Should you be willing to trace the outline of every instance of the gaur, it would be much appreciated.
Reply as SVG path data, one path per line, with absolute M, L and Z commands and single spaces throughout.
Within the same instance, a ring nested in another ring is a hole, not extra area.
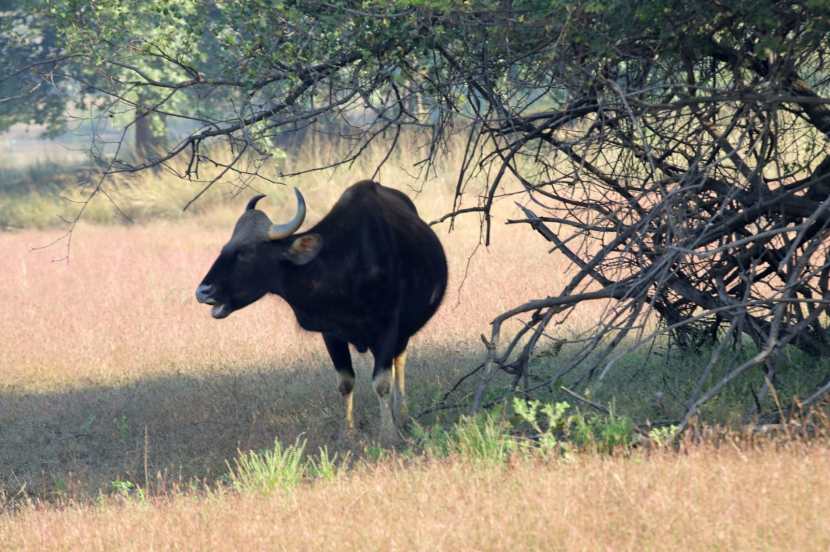
M 211 313 L 214 318 L 221 319 L 271 293 L 282 297 L 291 307 L 300 326 L 306 330 L 320 333 L 339 377 L 339 390 L 344 400 L 346 430 L 354 430 L 353 405 L 354 374 L 349 348 L 350 343 L 360 352 L 371 351 L 374 358 L 373 387 L 379 399 L 381 419 L 380 430 L 382 440 L 397 440 L 397 430 L 406 419 L 405 374 L 406 349 L 410 338 L 426 324 L 440 306 L 447 284 L 447 263 L 443 248 L 436 234 L 419 216 L 414 204 L 404 193 L 367 180 L 354 184 L 345 191 L 326 216 L 307 231 L 297 233 L 305 218 L 306 208 L 302 194 L 295 189 L 298 206 L 295 216 L 285 224 L 273 224 L 267 215 L 255 206 L 265 195 L 254 196 L 238 220 L 231 237 L 196 290 L 198 302 L 212 305 Z

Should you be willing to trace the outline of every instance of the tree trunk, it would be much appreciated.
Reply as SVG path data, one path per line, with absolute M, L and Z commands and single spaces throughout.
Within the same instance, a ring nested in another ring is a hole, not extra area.
M 137 162 L 142 163 L 150 163 L 159 158 L 160 154 L 164 149 L 166 145 L 166 125 L 163 117 L 153 111 L 149 111 L 144 102 L 140 101 L 134 126 L 134 155 Z M 162 131 L 154 130 L 153 126 L 156 121 L 161 122 Z

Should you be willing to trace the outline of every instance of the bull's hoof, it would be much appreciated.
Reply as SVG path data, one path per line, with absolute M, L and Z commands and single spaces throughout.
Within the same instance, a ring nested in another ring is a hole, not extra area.
M 391 448 L 396 447 L 403 443 L 404 440 L 399 430 L 394 426 L 381 426 L 378 436 L 378 440 L 382 446 Z
M 406 432 L 409 428 L 411 423 L 411 419 L 409 415 L 408 411 L 405 407 L 398 410 L 396 417 L 396 423 L 399 430 Z
M 353 445 L 359 441 L 360 435 L 358 431 L 354 428 L 347 428 L 345 427 L 340 429 L 337 435 L 337 441 L 344 444 Z
M 398 431 L 406 440 L 412 435 L 413 423 L 413 419 L 407 416 L 400 421 L 398 427 Z

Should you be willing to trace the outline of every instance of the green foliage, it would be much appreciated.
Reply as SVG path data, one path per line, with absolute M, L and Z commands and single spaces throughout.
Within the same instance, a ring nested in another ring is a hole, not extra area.
M 429 458 L 446 458 L 453 452 L 454 442 L 452 438 L 452 434 L 439 424 L 431 425 L 422 425 L 413 420 L 411 423 L 411 434 L 417 449 L 422 450 Z
M 475 75 L 476 83 L 489 83 L 509 106 L 514 95 L 524 111 L 567 102 L 570 96 L 555 87 L 528 104 L 523 96 L 541 76 L 569 79 L 575 62 L 590 79 L 593 72 L 605 79 L 646 70 L 663 72 L 655 77 L 668 85 L 685 62 L 705 58 L 721 47 L 762 54 L 780 53 L 796 59 L 820 50 L 830 30 L 830 10 L 824 1 L 786 4 L 773 0 L 732 3 L 667 0 L 624 1 L 620 0 L 518 0 L 508 3 L 491 0 L 425 0 L 302 2 L 259 0 L 198 1 L 140 0 L 20 0 L 11 3 L 18 17 L 29 12 L 36 19 L 21 28 L 36 27 L 73 64 L 65 70 L 86 88 L 80 101 L 103 109 L 121 125 L 134 120 L 137 108 L 156 107 L 167 114 L 152 121 L 157 134 L 167 116 L 180 116 L 191 124 L 262 112 L 244 127 L 245 138 L 266 149 L 273 132 L 267 110 L 308 79 L 307 67 L 338 67 L 318 89 L 311 85 L 289 103 L 311 109 L 339 86 L 348 91 L 357 83 L 365 100 L 383 98 L 402 85 L 451 104 L 461 112 L 472 112 L 485 98 L 467 95 L 467 83 L 455 89 L 441 84 L 459 81 L 458 76 Z M 660 69 L 651 53 L 640 60 L 628 52 L 659 52 Z M 34 50 L 32 38 L 17 37 L 16 41 Z M 114 109 L 101 99 L 117 99 L 122 109 Z M 353 61 L 339 65 L 332 61 L 344 57 Z
M 549 403 L 543 403 L 537 400 L 527 401 L 514 397 L 513 406 L 514 413 L 535 432 L 537 437 L 536 444 L 543 454 L 554 451 L 559 443 L 557 434 L 562 433 L 566 430 L 568 420 L 565 416 L 565 412 L 569 409 L 569 404 L 565 402 Z
M 585 414 L 565 402 L 545 403 L 537 400 L 529 401 L 515 397 L 512 404 L 512 416 L 507 416 L 499 409 L 483 412 L 473 416 L 461 416 L 449 429 L 439 425 L 428 427 L 417 424 L 413 425 L 412 434 L 416 448 L 422 451 L 429 457 L 444 458 L 456 455 L 475 464 L 490 465 L 503 464 L 514 452 L 525 456 L 566 457 L 580 448 L 609 454 L 619 449 L 627 449 L 634 441 L 634 424 L 629 418 L 613 414 L 605 415 L 591 413 Z M 657 438 L 665 437 L 665 433 L 658 433 Z
M 575 448 L 588 449 L 603 453 L 611 453 L 620 448 L 626 449 L 634 442 L 634 424 L 630 418 L 616 415 L 612 410 L 610 414 L 601 414 L 593 412 L 585 413 L 571 407 L 567 402 L 543 403 L 537 400 L 527 401 L 515 397 L 513 404 L 513 409 L 519 419 L 531 429 L 535 447 L 544 453 L 548 453 L 558 448 L 567 453 Z
M 463 113 L 473 113 L 491 99 L 468 94 L 470 83 L 446 85 L 474 75 L 476 83 L 487 83 L 506 105 L 524 111 L 561 107 L 572 97 L 554 85 L 529 104 L 524 98 L 535 82 L 570 81 L 573 62 L 590 78 L 593 72 L 605 79 L 644 71 L 663 71 L 655 77 L 669 85 L 684 62 L 712 55 L 716 38 L 722 46 L 764 54 L 782 52 L 794 58 L 820 50 L 830 30 L 828 3 L 785 4 L 772 0 L 758 0 L 743 3 L 599 0 L 517 0 L 507 4 L 493 0 L 468 1 L 428 0 L 297 2 L 258 0 L 197 1 L 139 0 L 18 0 L 9 2 L 15 17 L 28 23 L 6 25 L 17 60 L 40 60 L 47 52 L 68 58 L 59 74 L 72 76 L 74 94 L 42 94 L 41 101 L 63 106 L 69 96 L 107 116 L 120 128 L 130 124 L 144 109 L 158 109 L 164 115 L 149 118 L 153 134 L 160 138 L 171 118 L 200 127 L 258 113 L 239 131 L 262 152 L 277 152 L 270 109 L 283 97 L 298 108 L 313 111 L 337 89 L 348 91 L 357 86 L 363 99 L 381 104 L 396 90 L 411 90 Z M 316 84 L 305 72 L 308 67 L 335 68 Z M 659 52 L 660 64 L 630 56 L 625 52 Z M 332 114 L 314 113 L 314 119 Z M 337 64 L 341 57 L 352 61 Z
M 495 102 L 521 115 L 563 107 L 595 81 L 623 80 L 649 74 L 645 88 L 654 88 L 657 100 L 690 62 L 704 64 L 721 47 L 757 53 L 761 57 L 784 51 L 791 60 L 806 58 L 825 47 L 830 25 L 826 2 L 786 4 L 771 0 L 740 3 L 600 0 L 518 0 L 507 3 L 494 0 L 427 0 L 292 2 L 268 0 L 184 1 L 154 0 L 19 0 L 18 6 L 29 6 L 69 64 L 60 74 L 72 75 L 78 102 L 121 128 L 146 121 L 141 112 L 156 110 L 148 125 L 154 138 L 161 139 L 172 119 L 178 119 L 186 134 L 210 127 L 210 139 L 228 136 L 266 156 L 278 153 L 275 137 L 290 128 L 372 105 L 390 110 L 397 95 L 425 99 L 429 121 L 448 111 L 469 115 L 492 111 Z M 408 113 L 397 122 L 417 122 L 421 115 Z M 196 149 L 207 140 L 200 137 L 194 144 Z
M 414 422 L 412 432 L 416 448 L 423 451 L 427 456 L 434 458 L 444 458 L 455 455 L 475 464 L 486 465 L 497 465 L 503 463 L 515 448 L 515 444 L 510 432 L 511 426 L 497 410 L 492 412 L 483 412 L 474 416 L 462 416 L 449 429 L 438 425 L 426 428 Z
M 670 426 L 656 427 L 649 431 L 649 438 L 652 442 L 654 444 L 659 447 L 663 447 L 671 444 L 674 439 L 677 435 L 678 426 L 674 425 L 668 425 Z
M 364 453 L 368 461 L 374 463 L 379 462 L 387 458 L 389 453 L 386 449 L 378 444 L 370 444 L 364 448 Z
M 593 413 L 585 414 L 578 413 L 569 417 L 569 434 L 574 443 L 579 447 L 609 453 L 619 448 L 627 448 L 633 443 L 634 431 L 633 422 L 628 418 L 615 415 L 613 411 L 608 416 Z
M 50 477 L 52 485 L 51 493 L 54 497 L 59 498 L 63 498 L 67 496 L 68 486 L 66 480 L 62 477 L 55 475 L 51 475 Z
M 53 135 L 65 130 L 64 114 L 69 98 L 62 89 L 66 81 L 65 74 L 52 72 L 49 60 L 59 56 L 60 50 L 55 28 L 43 14 L 44 2 L 39 0 L 7 0 L 0 3 L 0 75 L 0 119 L 0 132 L 7 130 L 13 123 L 46 125 L 47 134 Z
M 504 463 L 515 448 L 515 444 L 509 432 L 510 427 L 499 412 L 495 411 L 472 416 L 462 417 L 452 428 L 452 436 L 455 452 L 464 458 L 477 464 L 488 465 L 496 465 Z

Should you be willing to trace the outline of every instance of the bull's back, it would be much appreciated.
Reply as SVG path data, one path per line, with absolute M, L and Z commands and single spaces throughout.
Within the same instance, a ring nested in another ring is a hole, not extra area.
M 447 263 L 443 248 L 436 234 L 418 215 L 414 203 L 403 193 L 371 181 L 361 181 L 347 189 L 318 228 L 338 242 L 331 244 L 339 249 L 357 246 L 356 263 L 351 269 L 353 278 L 366 302 L 377 306 L 398 304 L 400 329 L 408 337 L 419 330 L 438 309 L 445 293 L 447 282 Z

